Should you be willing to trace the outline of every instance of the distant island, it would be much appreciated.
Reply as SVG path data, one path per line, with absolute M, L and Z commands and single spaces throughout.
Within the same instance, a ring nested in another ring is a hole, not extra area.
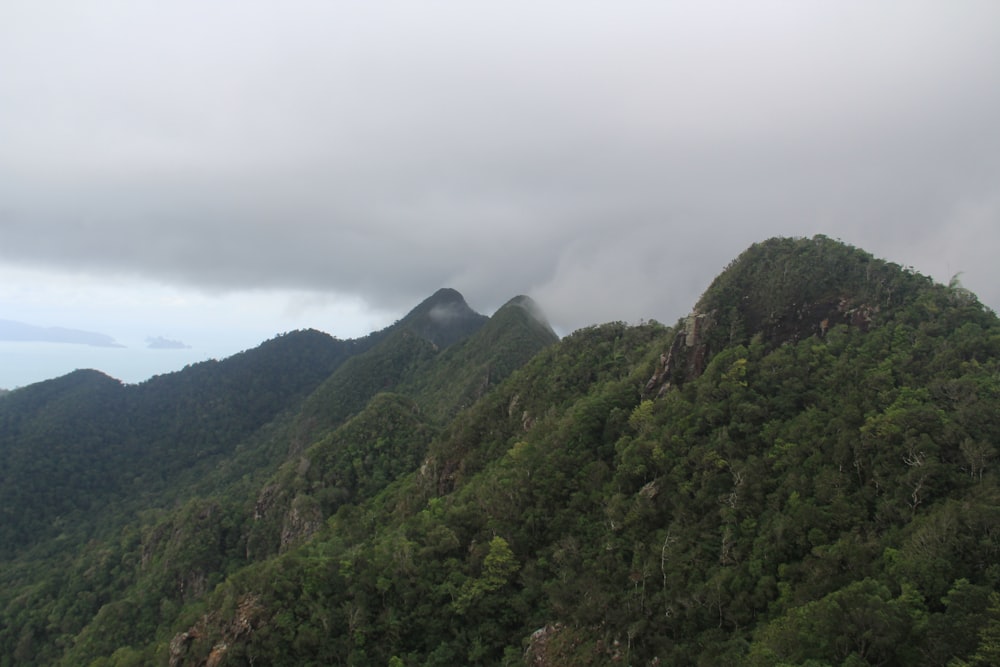
M 161 336 L 156 336 L 154 337 L 147 337 L 146 341 L 148 349 L 174 350 L 179 349 L 191 349 L 191 346 L 180 341 L 165 338 Z
M 61 327 L 44 327 L 11 320 L 0 319 L 0 341 L 19 342 L 44 342 L 76 344 L 98 347 L 124 347 L 111 336 L 101 333 Z

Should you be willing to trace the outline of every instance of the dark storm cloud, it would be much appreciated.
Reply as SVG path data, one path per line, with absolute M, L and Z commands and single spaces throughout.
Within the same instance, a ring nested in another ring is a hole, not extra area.
M 828 234 L 945 280 L 956 272 L 993 308 L 1000 306 L 1000 281 L 989 249 L 1000 246 L 1000 8 L 994 2 L 776 3 L 495 3 L 225 3 L 22 3 L 0 7 L 0 186 L 0 261 L 139 276 L 214 289 L 285 287 L 359 294 L 375 307 L 405 308 L 444 285 L 456 287 L 481 311 L 498 306 L 519 292 L 534 295 L 560 331 L 607 319 L 674 318 L 686 311 L 719 270 L 750 243 L 770 236 Z

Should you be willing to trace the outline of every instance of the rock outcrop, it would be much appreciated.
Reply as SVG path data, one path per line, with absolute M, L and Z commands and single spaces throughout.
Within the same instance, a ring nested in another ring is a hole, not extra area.
M 766 346 L 772 349 L 786 343 L 792 343 L 812 336 L 825 337 L 828 331 L 838 325 L 845 325 L 867 331 L 872 325 L 880 309 L 878 305 L 855 303 L 848 295 L 815 303 L 792 304 L 787 317 L 775 319 L 752 331 L 747 331 L 740 324 L 748 319 L 738 310 L 727 318 L 720 317 L 715 311 L 704 313 L 696 310 L 683 319 L 669 349 L 661 355 L 656 368 L 644 388 L 644 395 L 650 397 L 663 395 L 669 388 L 697 378 L 702 374 L 716 349 L 734 343 L 747 343 L 756 335 L 761 335 Z

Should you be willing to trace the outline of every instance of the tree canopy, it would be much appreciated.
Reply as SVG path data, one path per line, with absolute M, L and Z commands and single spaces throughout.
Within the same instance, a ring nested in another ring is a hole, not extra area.
M 257 428 L 249 428 L 211 458 L 213 486 L 192 482 L 173 492 L 171 505 L 135 505 L 135 515 L 63 550 L 57 536 L 5 561 L 0 664 L 343 665 L 695 664 L 772 665 L 991 665 L 1000 651 L 1000 489 L 997 472 L 1000 416 L 1000 321 L 964 289 L 943 285 L 828 238 L 770 240 L 749 249 L 716 279 L 696 306 L 699 324 L 610 323 L 582 329 L 558 342 L 537 319 L 503 308 L 491 321 L 443 350 L 413 329 L 388 332 Z M 99 408 L 122 398 L 123 387 L 97 375 L 64 379 L 55 394 Z M 40 386 L 2 402 L 25 401 L 15 432 L 55 424 L 29 405 L 57 405 Z

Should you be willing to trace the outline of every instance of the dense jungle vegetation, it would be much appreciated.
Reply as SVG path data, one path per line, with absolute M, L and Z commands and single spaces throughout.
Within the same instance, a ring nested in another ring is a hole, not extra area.
M 558 342 L 529 299 L 515 298 L 487 321 L 476 320 L 454 291 L 441 291 L 395 326 L 362 342 L 334 341 L 317 332 L 288 334 L 238 358 L 154 380 L 157 401 L 96 373 L 81 372 L 0 396 L 0 443 L 4 466 L 0 665 L 807 665 L 1000 665 L 1000 493 L 996 467 L 1000 428 L 1000 320 L 954 280 L 948 287 L 835 240 L 772 239 L 748 248 L 709 286 L 690 316 L 673 325 L 611 323 L 582 329 Z M 463 314 L 460 333 L 445 326 L 441 306 Z

